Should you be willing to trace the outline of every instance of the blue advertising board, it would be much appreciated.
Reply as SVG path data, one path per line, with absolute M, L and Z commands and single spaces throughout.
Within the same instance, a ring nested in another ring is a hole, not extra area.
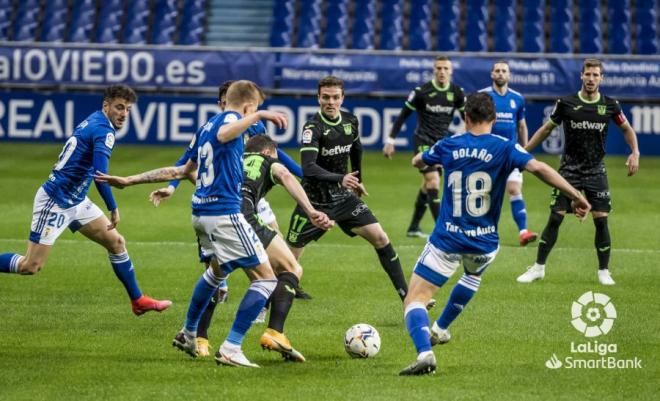
M 82 94 L 40 94 L 21 91 L 17 92 L 0 92 L 0 141 L 64 142 L 79 122 L 101 107 L 102 95 Z M 163 144 L 184 146 L 191 140 L 197 128 L 218 111 L 215 98 L 143 95 L 131 110 L 127 124 L 116 136 L 119 143 Z M 388 134 L 403 105 L 403 100 L 378 100 L 350 97 L 344 102 L 344 107 L 359 118 L 362 143 L 367 150 L 378 150 L 382 148 L 384 135 Z M 319 109 L 315 98 L 275 97 L 267 100 L 263 107 L 284 113 L 290 122 L 287 130 L 280 130 L 268 123 L 269 134 L 283 147 L 297 147 L 304 122 Z M 660 106 L 624 104 L 623 109 L 638 136 L 642 155 L 660 155 Z M 547 119 L 553 106 L 550 102 L 528 102 L 526 114 L 530 135 Z M 607 142 L 608 154 L 627 154 L 629 150 L 618 127 L 611 122 Z M 416 121 L 414 113 L 406 123 L 397 139 L 397 149 L 411 149 L 411 137 Z M 561 153 L 563 143 L 562 130 L 558 127 L 538 151 Z M 461 120 L 457 115 L 449 130 L 460 133 L 464 128 Z

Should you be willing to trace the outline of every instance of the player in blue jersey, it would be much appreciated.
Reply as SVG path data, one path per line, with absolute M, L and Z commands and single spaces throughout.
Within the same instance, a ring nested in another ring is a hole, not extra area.
M 125 178 L 99 175 L 97 179 L 120 186 L 151 182 L 158 182 L 189 177 L 197 170 L 197 188 L 193 196 L 193 226 L 199 239 L 203 255 L 212 256 L 211 265 L 202 276 L 195 287 L 184 326 L 174 339 L 172 344 L 193 357 L 197 356 L 196 333 L 200 317 L 222 280 L 236 268 L 243 268 L 251 282 L 250 286 L 239 306 L 233 325 L 225 341 L 215 355 L 216 363 L 233 366 L 259 367 L 249 361 L 242 352 L 241 345 L 245 335 L 277 285 L 276 279 L 262 244 L 241 212 L 241 189 L 243 181 L 243 133 L 258 120 L 264 119 L 272 121 L 280 127 L 286 127 L 286 119 L 282 114 L 256 109 L 262 100 L 262 91 L 251 81 L 237 81 L 228 89 L 226 110 L 210 119 L 203 127 L 198 140 L 194 139 L 192 157 L 184 166 L 163 168 Z M 326 215 L 313 211 L 311 218 L 321 226 L 327 226 L 329 221 Z
M 401 371 L 399 375 L 417 375 L 435 372 L 436 360 L 432 350 L 433 345 L 445 343 L 450 339 L 448 328 L 478 290 L 483 272 L 493 261 L 499 249 L 497 228 L 507 177 L 514 168 L 526 169 L 548 184 L 557 188 L 572 200 L 576 215 L 584 219 L 591 206 L 578 190 L 574 188 L 554 170 L 545 163 L 537 161 L 518 144 L 507 139 L 490 133 L 495 117 L 495 110 L 491 97 L 483 92 L 469 95 L 465 108 L 467 133 L 454 135 L 439 141 L 430 149 L 415 156 L 412 163 L 416 167 L 442 165 L 444 173 L 444 186 L 439 219 L 429 240 L 415 265 L 404 305 L 406 326 L 418 353 L 417 360 Z M 432 296 L 454 273 L 462 261 L 464 273 L 455 286 L 439 319 L 430 327 L 425 305 Z
M 109 86 L 104 93 L 102 109 L 92 114 L 79 124 L 64 146 L 47 180 L 38 190 L 34 201 L 32 222 L 27 251 L 24 256 L 12 253 L 0 254 L 0 273 L 36 274 L 44 265 L 55 241 L 67 227 L 73 231 L 78 231 L 91 240 L 102 245 L 109 253 L 109 259 L 115 273 L 126 289 L 130 298 L 133 312 L 137 315 L 153 310 L 160 312 L 172 305 L 168 300 L 159 301 L 142 294 L 136 280 L 134 268 L 126 249 L 124 239 L 116 229 L 120 215 L 109 185 L 97 183 L 96 187 L 110 213 L 110 220 L 104 215 L 103 211 L 86 196 L 94 171 L 107 172 L 109 160 L 114 147 L 116 130 L 122 128 L 137 97 L 132 89 L 123 85 Z
M 492 85 L 479 91 L 487 93 L 493 98 L 496 112 L 496 121 L 492 128 L 492 133 L 501 136 L 518 143 L 523 147 L 527 145 L 528 137 L 528 130 L 525 119 L 525 101 L 522 95 L 508 87 L 511 76 L 508 63 L 504 60 L 498 60 L 493 65 L 491 73 Z M 518 227 L 520 245 L 524 246 L 537 240 L 538 234 L 529 230 L 527 226 L 527 214 L 522 192 L 523 176 L 521 170 L 515 168 L 508 177 L 506 187 L 511 205 L 511 214 Z

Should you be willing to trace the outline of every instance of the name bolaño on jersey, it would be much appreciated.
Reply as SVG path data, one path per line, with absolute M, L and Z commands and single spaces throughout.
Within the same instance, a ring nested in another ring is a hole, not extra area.
M 415 133 L 419 138 L 429 143 L 433 143 L 446 135 L 456 110 L 462 111 L 464 106 L 465 98 L 462 88 L 452 82 L 445 88 L 438 87 L 434 79 L 419 87 L 415 88 L 409 95 L 404 105 L 410 109 L 417 111 L 418 115 L 417 125 Z
M 556 103 L 550 118 L 551 123 L 557 126 L 563 123 L 563 127 L 565 139 L 564 151 L 559 168 L 560 173 L 571 175 L 589 175 L 606 173 L 603 159 L 605 155 L 607 134 L 610 119 L 620 126 L 627 121 L 618 102 L 610 97 L 600 94 L 598 99 L 590 102 L 582 98 L 579 93 L 560 98 Z
M 218 114 L 210 119 L 200 130 L 198 138 L 191 143 L 191 160 L 198 164 L 196 190 L 192 197 L 192 214 L 198 216 L 235 214 L 240 212 L 241 198 L 241 187 L 243 183 L 243 160 L 244 142 L 243 133 L 227 143 L 221 143 L 217 137 L 218 131 L 222 126 L 236 121 L 241 118 L 240 114 L 231 111 Z
M 76 205 L 85 199 L 94 173 L 93 156 L 95 150 L 104 153 L 110 158 L 115 142 L 115 129 L 102 111 L 97 111 L 89 116 L 76 127 L 72 135 L 65 144 L 62 151 L 47 180 L 42 186 L 47 194 L 62 208 L 69 208 Z
M 525 103 L 524 98 L 520 93 L 509 88 L 505 94 L 501 95 L 491 87 L 480 89 L 479 91 L 490 95 L 494 102 L 496 114 L 496 121 L 491 130 L 493 134 L 498 135 L 517 142 L 518 140 L 518 128 L 519 122 L 525 118 Z
M 430 149 L 422 154 L 422 160 L 428 165 L 442 164 L 444 171 L 444 186 L 440 214 L 429 241 L 439 249 L 448 253 L 464 253 L 487 254 L 497 249 L 499 242 L 497 229 L 507 177 L 514 168 L 523 169 L 532 158 L 519 144 L 502 137 L 490 134 L 476 135 L 467 132 L 463 134 L 457 134 L 439 141 Z

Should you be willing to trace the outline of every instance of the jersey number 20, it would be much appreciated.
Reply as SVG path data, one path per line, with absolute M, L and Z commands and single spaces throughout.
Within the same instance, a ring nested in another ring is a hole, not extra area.
M 477 171 L 470 174 L 465 178 L 465 184 L 466 192 L 465 203 L 463 200 L 463 171 L 453 171 L 448 178 L 448 186 L 452 189 L 453 217 L 462 217 L 463 203 L 468 214 L 473 217 L 479 217 L 485 215 L 489 211 L 491 202 L 490 193 L 492 186 L 492 179 L 488 173 L 481 171 Z

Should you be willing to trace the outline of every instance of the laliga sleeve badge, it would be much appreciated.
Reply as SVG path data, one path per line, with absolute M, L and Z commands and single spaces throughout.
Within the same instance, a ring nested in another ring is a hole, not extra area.
M 115 137 L 113 133 L 109 133 L 106 135 L 105 144 L 109 149 L 112 149 L 114 145 L 115 141 Z
M 307 129 L 303 131 L 302 136 L 302 143 L 307 144 L 311 143 L 313 133 L 312 132 L 310 129 Z
M 230 113 L 224 116 L 224 123 L 230 123 L 234 122 L 238 120 L 238 117 L 235 115 L 237 114 Z

